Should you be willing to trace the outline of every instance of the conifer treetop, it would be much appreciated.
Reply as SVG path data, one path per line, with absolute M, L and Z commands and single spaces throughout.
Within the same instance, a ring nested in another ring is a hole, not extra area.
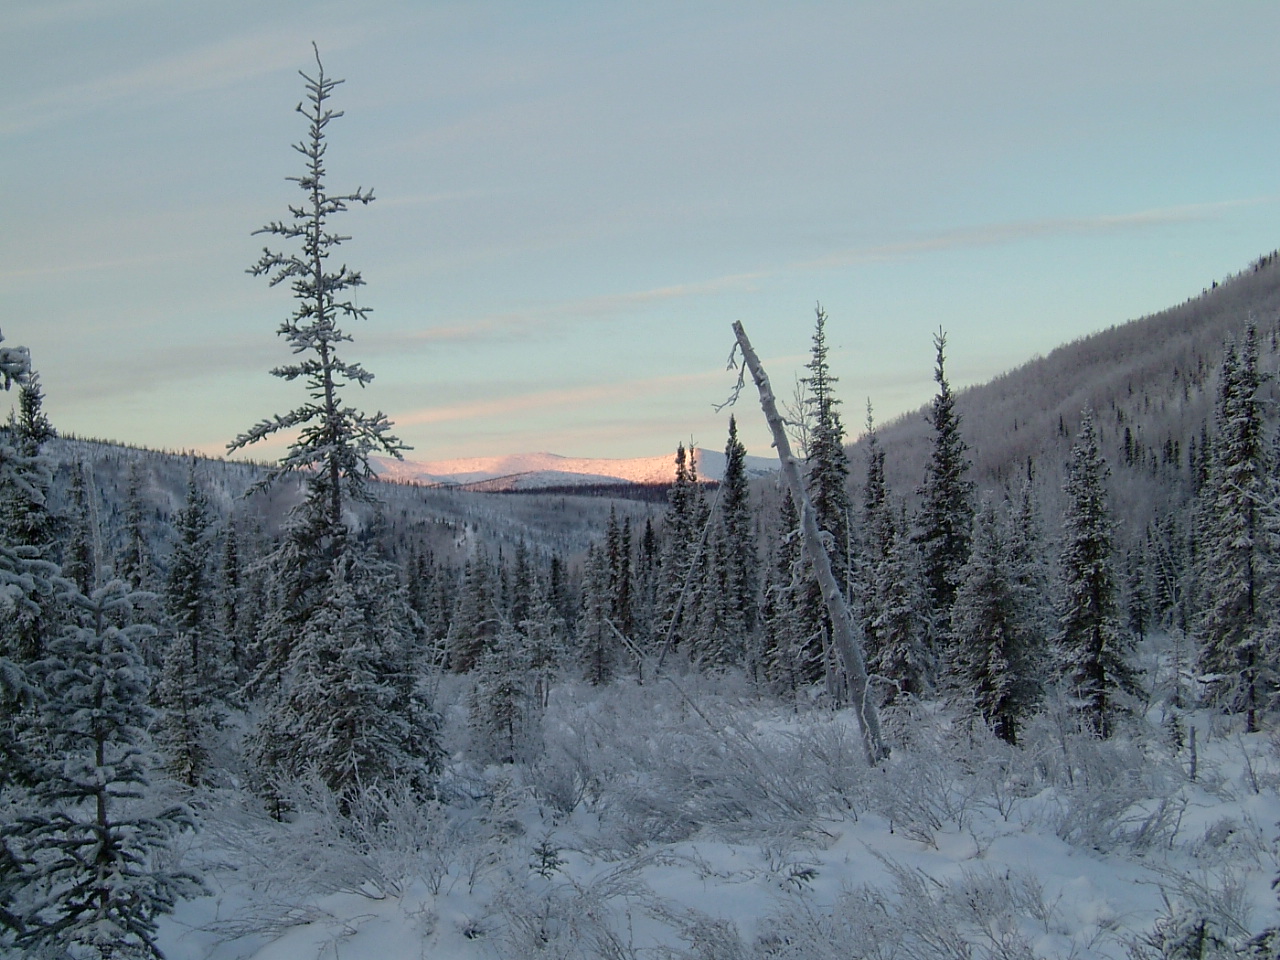
M 352 339 L 339 321 L 366 319 L 371 308 L 357 304 L 351 291 L 365 284 L 361 273 L 344 264 L 334 267 L 330 261 L 339 245 L 350 238 L 333 231 L 329 220 L 355 203 L 366 205 L 374 200 L 373 191 L 359 188 L 348 194 L 330 194 L 325 184 L 326 132 L 330 123 L 344 114 L 327 106 L 334 89 L 343 81 L 326 77 L 317 49 L 315 77 L 299 71 L 306 84 L 307 98 L 295 108 L 307 119 L 308 135 L 293 147 L 305 158 L 305 174 L 288 178 L 304 192 L 304 202 L 289 206 L 290 219 L 263 225 L 255 234 L 268 234 L 301 248 L 290 253 L 265 247 L 257 263 L 246 271 L 255 276 L 267 276 L 271 287 L 289 281 L 297 306 L 276 332 L 287 340 L 297 361 L 274 368 L 271 374 L 286 380 L 304 380 L 309 400 L 291 411 L 262 420 L 227 446 L 230 452 L 261 441 L 281 431 L 298 431 L 298 437 L 263 483 L 270 484 L 282 475 L 298 471 L 312 472 L 325 489 L 311 491 L 326 502 L 329 525 L 340 526 L 344 498 L 368 500 L 364 482 L 373 475 L 367 458 L 376 451 L 398 458 L 407 447 L 390 433 L 391 423 L 381 411 L 371 415 L 344 404 L 340 388 L 353 384 L 364 388 L 374 377 L 358 363 L 345 360 L 338 355 L 338 345 Z

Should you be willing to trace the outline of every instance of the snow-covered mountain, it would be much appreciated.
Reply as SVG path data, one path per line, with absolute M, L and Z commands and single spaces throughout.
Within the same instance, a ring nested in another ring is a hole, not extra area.
M 397 460 L 381 457 L 370 458 L 379 476 L 392 481 L 498 490 L 527 490 L 608 484 L 670 484 L 676 474 L 673 454 L 629 459 L 574 458 L 548 453 L 530 453 L 501 456 L 430 461 Z M 725 466 L 724 453 L 695 447 L 694 455 L 699 478 L 709 481 L 722 480 Z M 762 476 L 777 470 L 777 460 L 749 455 L 745 460 L 749 477 Z

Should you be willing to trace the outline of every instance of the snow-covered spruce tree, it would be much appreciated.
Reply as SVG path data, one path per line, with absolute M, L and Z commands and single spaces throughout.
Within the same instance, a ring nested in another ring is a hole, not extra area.
M 266 704 L 262 721 L 250 737 L 250 756 L 259 772 L 261 793 L 275 795 L 278 777 L 318 777 L 334 794 L 345 811 L 361 788 L 397 780 L 425 792 L 439 767 L 438 721 L 426 700 L 415 638 L 402 615 L 408 604 L 393 569 L 349 553 L 335 562 L 323 597 L 292 646 L 283 681 Z
M 1002 740 L 1014 745 L 1024 717 L 1030 713 L 1036 698 L 1028 625 L 1021 620 L 1025 611 L 1020 599 L 1016 572 L 1013 567 L 1009 538 L 993 503 L 988 498 L 983 501 L 976 518 L 970 557 L 963 570 L 951 618 L 955 638 L 956 678 L 975 710 Z
M 365 319 L 372 309 L 355 304 L 352 292 L 364 283 L 362 275 L 344 264 L 335 268 L 330 260 L 345 238 L 329 222 L 353 203 L 367 204 L 373 200 L 372 190 L 332 195 L 326 185 L 327 127 L 343 114 L 327 105 L 339 81 L 326 77 L 317 51 L 315 78 L 303 72 L 307 96 L 297 109 L 307 120 L 308 134 L 295 148 L 305 159 L 304 174 L 290 178 L 303 191 L 304 201 L 290 207 L 291 220 L 272 222 L 256 231 L 299 246 L 295 253 L 265 248 L 250 274 L 268 277 L 272 286 L 288 282 L 297 305 L 276 332 L 287 340 L 298 361 L 275 368 L 271 374 L 288 381 L 303 380 L 308 400 L 291 411 L 262 420 L 227 446 L 233 452 L 281 433 L 298 433 L 285 455 L 261 483 L 269 486 L 285 475 L 298 474 L 305 478 L 305 500 L 291 517 L 288 532 L 275 560 L 285 600 L 272 625 L 272 642 L 260 671 L 267 682 L 274 682 L 290 655 L 293 641 L 320 602 L 331 579 L 333 566 L 347 549 L 348 530 L 344 514 L 350 503 L 369 501 L 370 455 L 378 451 L 398 458 L 405 447 L 390 432 L 391 424 L 382 412 L 369 415 L 343 402 L 343 388 L 368 385 L 374 377 L 358 363 L 340 357 L 339 347 L 352 339 L 340 323 Z
M 1238 354 L 1234 343 L 1225 348 L 1215 414 L 1215 427 L 1208 480 L 1203 488 L 1199 582 L 1204 594 L 1203 613 L 1195 628 L 1201 647 L 1199 666 L 1201 673 L 1213 677 L 1211 700 L 1230 711 L 1244 713 L 1248 732 L 1257 731 L 1257 714 L 1268 698 L 1269 635 L 1274 629 L 1276 560 L 1268 530 L 1278 527 L 1276 489 L 1269 449 L 1265 440 L 1256 328 L 1249 326 Z
M 812 623 L 813 615 L 806 617 L 798 602 L 798 589 L 801 583 L 802 567 L 801 542 L 798 534 L 799 516 L 788 490 L 783 492 L 762 599 L 762 671 L 767 681 L 778 690 L 794 696 L 813 671 L 813 667 L 803 660 L 809 646 L 806 641 L 809 629 L 818 629 Z
M 225 528 L 215 596 L 215 622 L 225 645 L 226 665 L 233 692 L 244 681 L 247 653 L 252 641 L 254 616 L 241 545 L 241 535 L 234 520 L 229 520 Z
M 449 626 L 446 642 L 449 670 L 464 674 L 475 668 L 484 650 L 496 633 L 498 623 L 488 562 L 482 555 L 467 560 L 464 566 L 453 616 Z
M 949 657 L 950 613 L 962 569 L 968 558 L 973 514 L 973 483 L 968 477 L 967 446 L 960 433 L 960 420 L 945 370 L 946 335 L 940 329 L 934 337 L 935 359 L 934 379 L 939 386 L 928 417 L 933 430 L 933 441 L 923 484 L 919 489 L 921 504 L 916 520 L 915 538 L 920 548 L 926 592 L 930 608 L 935 654 L 940 662 L 940 674 L 946 674 Z
M 197 877 L 161 867 L 174 835 L 194 826 L 189 812 L 182 806 L 148 810 L 150 756 L 146 744 L 148 678 L 135 638 L 150 627 L 116 625 L 128 621 L 140 598 L 117 580 L 87 596 L 72 591 L 64 598 L 79 620 L 50 644 L 49 656 L 39 664 L 44 699 L 40 711 L 40 730 L 44 745 L 27 815 L 4 826 L 6 844 L 17 853 L 19 891 L 10 910 L 20 920 L 11 942 L 29 955 L 115 958 L 161 956 L 155 942 L 157 917 L 170 912 L 178 899 L 198 895 L 202 890 Z
M 920 576 L 918 551 L 909 534 L 909 525 L 903 505 L 896 510 L 886 503 L 883 531 L 882 555 L 875 564 L 870 601 L 875 616 L 867 625 L 867 655 L 868 671 L 877 686 L 884 689 L 884 703 L 892 703 L 901 695 L 920 696 L 929 687 L 931 664 L 927 643 L 928 633 L 927 603 Z
M 623 635 L 634 638 L 634 618 L 632 606 L 632 538 L 629 518 L 620 523 L 615 508 L 611 508 L 606 528 L 604 555 L 608 579 L 608 618 Z M 517 623 L 525 615 L 513 610 L 513 621 Z
M 704 536 L 708 518 L 707 506 L 697 477 L 696 450 L 690 449 L 686 455 L 684 444 L 679 443 L 675 458 L 675 477 L 668 493 L 669 510 L 664 526 L 665 547 L 662 558 L 661 617 L 657 639 L 663 643 L 669 638 L 672 645 L 680 645 L 693 637 L 706 567 L 706 554 Z
M 805 471 L 806 492 L 813 506 L 816 521 L 839 588 L 848 600 L 852 588 L 851 553 L 851 527 L 852 509 L 847 488 L 849 468 L 844 449 L 844 430 L 838 411 L 839 401 L 833 392 L 838 381 L 830 372 L 825 331 L 827 317 L 820 304 L 815 307 L 816 318 L 807 376 L 800 380 L 805 394 L 803 407 L 807 424 Z M 806 582 L 802 604 L 816 612 L 819 629 L 811 635 L 815 646 L 811 658 L 819 664 L 829 694 L 838 700 L 843 696 L 844 682 L 832 644 L 833 628 L 816 577 L 811 573 Z
M 551 600 L 548 590 L 539 579 L 535 578 L 532 585 L 532 592 L 528 615 L 517 625 L 524 638 L 529 658 L 529 668 L 537 703 L 543 708 L 547 706 L 551 687 L 563 664 L 567 662 L 570 654 L 567 625 Z
M 619 642 L 610 626 L 609 615 L 610 602 L 607 557 L 593 545 L 589 548 L 583 563 L 582 586 L 582 608 L 577 627 L 578 660 L 583 678 L 593 685 L 608 684 L 617 672 Z
M 27 889 L 23 876 L 23 862 L 11 829 L 26 811 L 25 790 L 37 781 L 38 737 L 33 730 L 41 695 L 34 666 L 44 656 L 55 625 L 58 567 L 50 560 L 44 522 L 32 522 L 41 514 L 47 515 L 47 496 L 51 480 L 50 466 L 40 454 L 40 440 L 24 431 L 19 417 L 0 427 L 0 500 L 4 508 L 0 521 L 0 953 L 24 927 L 19 902 Z M 6 390 L 29 383 L 31 372 L 27 348 L 4 346 L 0 335 L 0 387 Z
M 0 662 L 31 663 L 43 654 L 43 644 L 55 627 L 54 559 L 57 548 L 57 521 L 49 508 L 48 499 L 52 481 L 52 467 L 41 451 L 42 443 L 56 435 L 41 409 L 42 396 L 34 373 L 29 373 L 26 348 L 0 348 L 0 386 L 19 385 L 18 410 L 0 430 Z
M 97 560 L 95 547 L 97 531 L 91 515 L 92 510 L 91 499 L 97 496 L 97 492 L 90 489 L 85 463 L 79 462 L 73 465 L 68 493 L 68 513 L 63 519 L 63 526 L 61 567 L 63 575 L 75 584 L 82 594 L 90 594 L 96 586 Z
M 475 683 L 469 705 L 472 748 L 478 760 L 506 764 L 532 759 L 538 748 L 543 703 L 539 695 L 530 647 L 526 637 L 511 623 L 504 621 L 492 643 L 483 653 L 474 675 Z
M 369 456 L 378 451 L 398 458 L 405 447 L 390 433 L 391 424 L 383 413 L 368 415 L 343 401 L 344 388 L 367 386 L 373 374 L 339 355 L 340 346 L 351 339 L 340 323 L 367 318 L 370 308 L 356 305 L 353 291 L 364 283 L 359 272 L 330 262 L 344 238 L 330 223 L 352 203 L 371 203 L 372 191 L 332 194 L 325 185 L 326 129 L 342 113 L 327 106 L 338 81 L 326 77 L 317 51 L 315 77 L 302 73 L 308 95 L 297 111 L 307 119 L 308 135 L 294 147 L 306 161 L 303 175 L 292 178 L 304 194 L 303 202 L 290 207 L 291 220 L 270 223 L 258 231 L 299 248 L 289 253 L 267 248 L 249 273 L 291 286 L 296 308 L 276 332 L 287 340 L 297 360 L 272 371 L 276 377 L 304 382 L 308 399 L 290 412 L 265 419 L 228 445 L 233 451 L 283 432 L 297 435 L 264 484 L 294 473 L 302 477 L 306 496 L 291 515 L 283 542 L 273 560 L 282 601 L 260 632 L 263 650 L 253 689 L 272 691 L 254 740 L 260 778 L 268 790 L 278 775 L 296 775 L 313 762 L 322 767 L 325 781 L 340 797 L 359 778 L 368 784 L 383 775 L 416 777 L 433 766 L 438 750 L 431 732 L 414 721 L 420 703 L 405 692 L 418 689 L 420 665 L 402 655 L 413 617 L 403 590 L 390 590 L 396 572 L 353 542 L 345 514 L 354 503 L 371 502 Z M 341 605 L 354 598 L 360 605 L 351 611 Z
M 1061 558 L 1062 598 L 1059 633 L 1057 637 L 1065 678 L 1080 699 L 1087 721 L 1099 737 L 1110 737 L 1119 708 L 1116 697 L 1121 691 L 1136 691 L 1136 677 L 1126 659 L 1128 643 L 1121 627 L 1113 562 L 1113 523 L 1106 487 L 1109 470 L 1101 454 L 1092 411 L 1085 408 L 1064 485 L 1063 545 Z
M 726 464 L 721 486 L 720 511 L 722 581 L 725 597 L 724 633 L 729 646 L 724 655 L 725 662 L 739 662 L 746 658 L 749 673 L 756 674 L 759 666 L 758 622 L 758 548 L 753 528 L 753 519 L 746 467 L 746 447 L 738 438 L 735 418 L 731 415 L 725 451 Z
M 840 402 L 833 392 L 838 379 L 830 373 L 825 329 L 827 316 L 819 304 L 816 308 L 816 319 L 810 359 L 806 366 L 810 374 L 802 380 L 807 390 L 809 425 L 806 465 L 806 488 L 814 509 L 819 528 L 822 532 L 837 581 L 843 585 L 847 584 L 849 572 L 851 503 L 848 494 L 849 465 L 844 449 L 844 430 L 838 410 Z
M 1027 477 L 1020 486 L 1018 494 L 1009 502 L 1006 544 L 1007 556 L 1015 587 L 1019 623 L 1025 635 L 1020 644 L 1025 649 L 1029 671 L 1028 677 L 1038 690 L 1042 688 L 1046 679 L 1045 661 L 1048 651 L 1050 638 L 1056 629 L 1053 619 L 1052 591 L 1039 505 L 1034 490 L 1034 479 L 1029 465 Z
M 213 691 L 218 685 L 216 681 L 223 670 L 221 636 L 217 628 L 211 569 L 211 543 L 213 523 L 207 497 L 200 487 L 196 473 L 196 464 L 193 459 L 189 466 L 186 501 L 174 517 L 173 526 L 177 538 L 170 560 L 164 595 L 166 612 L 175 633 L 185 635 L 191 648 L 191 658 L 200 686 Z
M 142 495 L 144 480 L 141 462 L 134 460 L 130 466 L 125 508 L 125 544 L 116 560 L 116 575 L 135 590 L 148 590 L 152 585 L 155 565 L 146 526 L 146 508 Z
M 857 540 L 859 548 L 851 566 L 853 600 L 861 618 L 869 672 L 877 686 L 883 689 L 883 702 L 891 703 L 901 694 L 920 695 L 927 686 L 930 668 L 927 646 L 928 628 L 927 609 L 920 580 L 918 552 L 909 537 L 906 519 L 890 500 L 884 471 L 885 451 L 878 441 L 869 401 L 866 421 L 867 455 L 860 523 Z

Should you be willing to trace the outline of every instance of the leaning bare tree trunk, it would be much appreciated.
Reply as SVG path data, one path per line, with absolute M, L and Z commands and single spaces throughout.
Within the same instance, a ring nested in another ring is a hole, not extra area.
M 734 322 L 733 328 L 746 365 L 759 391 L 762 409 L 771 430 L 780 461 L 782 474 L 800 514 L 803 548 L 815 572 L 833 627 L 833 638 L 848 681 L 850 694 L 858 719 L 868 762 L 874 765 L 889 755 L 881 734 L 877 709 L 868 696 L 868 677 L 860 641 L 855 632 L 852 616 L 835 580 L 829 558 L 822 542 L 814 511 L 801 479 L 768 378 L 740 322 Z

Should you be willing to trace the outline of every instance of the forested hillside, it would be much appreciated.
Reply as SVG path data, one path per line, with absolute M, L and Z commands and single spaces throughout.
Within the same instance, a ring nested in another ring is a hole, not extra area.
M 1206 288 L 1200 295 L 1154 315 L 1120 325 L 1059 347 L 987 383 L 958 391 L 956 402 L 971 449 L 974 480 L 985 490 L 1016 484 L 1030 460 L 1050 501 L 1060 485 L 1069 447 L 1082 410 L 1088 405 L 1096 412 L 1102 449 L 1114 469 L 1113 492 L 1126 537 L 1140 537 L 1160 504 L 1181 505 L 1197 491 L 1197 475 L 1206 471 L 1205 440 L 1212 428 L 1213 408 L 1224 342 L 1241 336 L 1250 322 L 1260 330 L 1260 367 L 1269 374 L 1276 370 L 1280 314 L 1280 257 L 1273 253 L 1261 257 L 1241 273 Z M 880 426 L 877 434 L 886 454 L 886 474 L 891 487 L 912 498 L 921 479 L 930 442 L 926 411 L 918 411 Z M 850 452 L 856 461 L 860 445 Z

